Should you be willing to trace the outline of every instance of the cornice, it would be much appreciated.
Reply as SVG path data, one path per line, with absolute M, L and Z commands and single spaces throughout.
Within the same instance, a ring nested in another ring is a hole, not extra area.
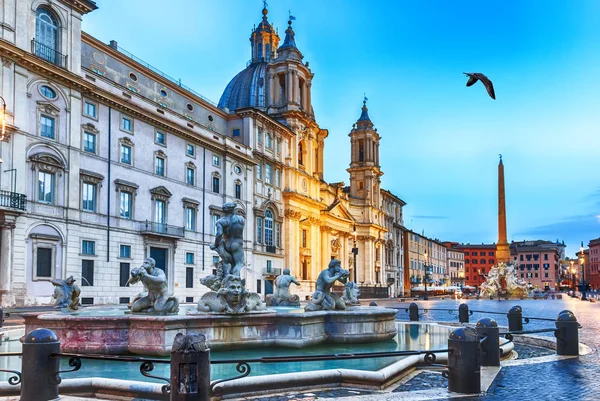
M 263 124 L 267 127 L 286 135 L 287 138 L 291 138 L 294 134 L 289 127 L 273 119 L 256 109 L 252 108 L 245 108 L 236 110 L 235 114 L 241 117 L 252 117 Z
M 85 0 L 57 0 L 60 2 L 74 9 L 83 15 L 98 9 L 98 6 L 93 1 Z

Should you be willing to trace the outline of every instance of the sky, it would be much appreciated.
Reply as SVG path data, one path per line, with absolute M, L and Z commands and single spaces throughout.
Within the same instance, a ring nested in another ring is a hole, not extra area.
M 325 181 L 350 183 L 345 167 L 350 163 L 349 133 L 360 112 L 365 93 L 370 117 L 381 136 L 380 161 L 383 170 L 382 185 L 408 203 L 404 209 L 404 226 L 433 238 L 468 243 L 497 242 L 497 178 L 498 154 L 502 154 L 505 167 L 508 239 L 517 241 L 540 239 L 565 242 L 568 256 L 578 251 L 581 242 L 600 237 L 600 44 L 600 1 L 526 0 L 470 1 L 422 0 L 269 0 L 269 20 L 278 28 L 282 42 L 289 12 L 297 19 L 293 22 L 296 44 L 313 71 L 312 99 L 318 125 L 330 131 L 325 146 Z M 123 48 L 217 103 L 227 84 L 250 60 L 250 32 L 261 21 L 262 0 L 96 0 L 99 9 L 83 17 L 83 30 L 106 43 L 114 39 Z M 464 72 L 482 72 L 493 81 L 497 100 L 490 99 L 481 83 L 467 88 Z

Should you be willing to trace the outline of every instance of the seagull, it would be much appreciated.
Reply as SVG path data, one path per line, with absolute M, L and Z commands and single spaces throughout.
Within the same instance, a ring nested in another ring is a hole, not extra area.
M 463 73 L 469 77 L 469 79 L 466 85 L 467 86 L 471 86 L 474 84 L 479 80 L 482 82 L 486 89 L 489 95 L 492 99 L 495 99 L 495 94 L 492 82 L 483 74 L 481 73 Z

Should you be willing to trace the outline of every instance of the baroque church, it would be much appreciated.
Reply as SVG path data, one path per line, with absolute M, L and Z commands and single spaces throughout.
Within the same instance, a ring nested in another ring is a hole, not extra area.
M 298 47 L 290 20 L 282 42 L 265 9 L 250 38 L 251 61 L 227 84 L 218 105 L 122 48 L 113 40 L 106 44 L 81 30 L 81 20 L 98 6 L 91 0 L 24 0 L 0 14 L 1 97 L 6 103 L 6 128 L 0 146 L 3 173 L 0 177 L 0 293 L 2 306 L 45 304 L 52 302 L 52 279 L 73 276 L 82 289 L 82 304 L 129 303 L 142 288 L 126 285 L 131 269 L 152 256 L 167 275 L 169 290 L 183 302 L 196 302 L 206 290 L 198 281 L 213 272 L 218 256 L 209 248 L 215 239 L 215 226 L 225 202 L 235 202 L 246 219 L 245 237 L 246 265 L 242 273 L 248 288 L 264 296 L 273 291 L 272 282 L 287 266 L 302 284 L 296 291 L 304 300 L 314 291 L 316 278 L 333 257 L 339 259 L 360 286 L 364 296 L 397 296 L 409 285 L 404 269 L 402 199 L 380 187 L 382 174 L 379 159 L 380 136 L 368 114 L 366 101 L 349 135 L 351 144 L 349 184 L 325 182 L 324 157 L 328 129 L 319 128 L 311 102 L 313 73 Z

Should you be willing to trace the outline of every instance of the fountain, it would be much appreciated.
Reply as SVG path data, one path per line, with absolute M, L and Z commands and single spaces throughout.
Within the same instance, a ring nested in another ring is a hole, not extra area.
M 487 279 L 481 286 L 480 294 L 483 298 L 484 296 L 495 297 L 503 297 L 507 299 L 511 297 L 516 298 L 521 298 L 527 296 L 527 284 L 517 277 L 517 269 L 515 265 L 502 262 L 491 268 L 488 274 Z
M 358 287 L 349 284 L 349 272 L 341 267 L 341 261 L 334 260 L 319 276 L 315 293 L 304 311 L 299 308 L 266 307 L 258 294 L 249 292 L 240 274 L 244 263 L 243 241 L 244 217 L 235 213 L 236 203 L 227 203 L 222 207 L 226 214 L 217 221 L 217 234 L 212 248 L 219 254 L 220 260 L 216 274 L 201 279 L 201 283 L 212 290 L 202 296 L 196 307 L 180 306 L 177 298 L 168 293 L 164 272 L 149 258 L 139 267 L 132 270 L 130 283 L 142 282 L 147 290 L 136 297 L 128 309 L 119 306 L 87 307 L 79 310 L 63 309 L 62 313 L 32 313 L 24 315 L 26 333 L 41 326 L 53 330 L 60 339 L 62 352 L 113 354 L 131 354 L 167 356 L 177 333 L 204 335 L 213 351 L 276 346 L 294 348 L 303 348 L 322 343 L 357 344 L 380 342 L 392 339 L 397 333 L 395 318 L 396 310 L 379 307 L 357 307 Z M 346 284 L 346 297 L 340 298 L 331 292 L 332 283 L 339 280 Z M 280 281 L 281 290 L 295 280 L 289 275 Z M 280 296 L 286 297 L 286 291 L 279 291 Z M 287 290 L 288 301 L 294 300 Z

